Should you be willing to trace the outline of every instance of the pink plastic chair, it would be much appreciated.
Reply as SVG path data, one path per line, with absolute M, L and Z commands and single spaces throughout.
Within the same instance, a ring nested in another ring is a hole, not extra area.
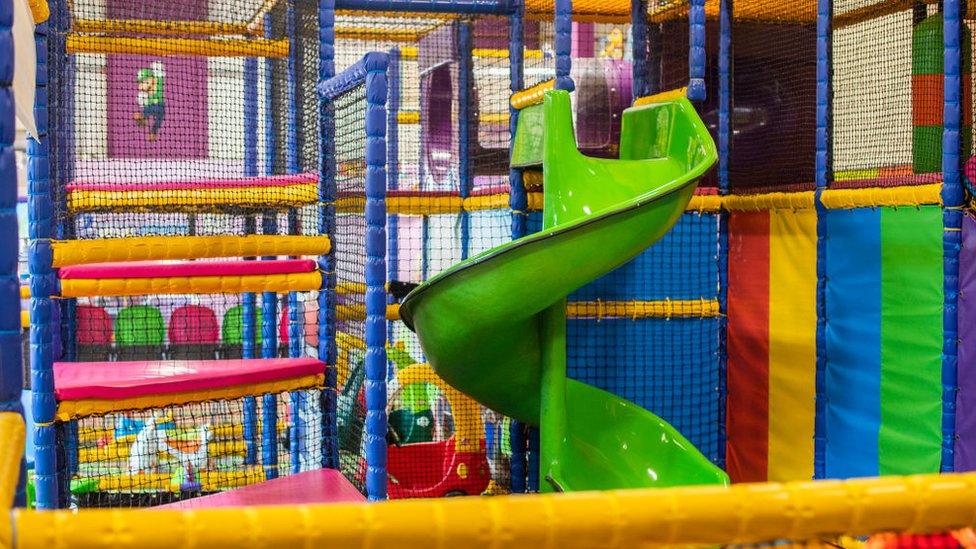
M 76 309 L 76 331 L 75 335 L 77 360 L 81 362 L 108 361 L 111 353 L 111 346 L 114 332 L 112 319 L 107 311 L 101 307 L 78 305 Z
M 185 305 L 174 310 L 170 318 L 168 329 L 170 347 L 169 352 L 170 358 L 178 360 L 207 359 L 212 359 L 216 358 L 220 333 L 219 324 L 215 312 L 209 308 L 197 305 Z

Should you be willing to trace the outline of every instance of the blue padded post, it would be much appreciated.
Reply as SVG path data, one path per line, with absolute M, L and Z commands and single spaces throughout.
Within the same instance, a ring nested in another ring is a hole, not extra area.
M 689 69 L 688 100 L 704 102 L 708 96 L 705 85 L 706 55 L 706 23 L 705 0 L 689 0 Z
M 241 313 L 242 317 L 241 339 L 242 349 L 242 359 L 255 359 L 256 351 L 256 295 L 252 293 L 245 293 L 242 297 Z M 243 403 L 243 436 L 245 444 L 245 464 L 252 465 L 259 463 L 257 452 L 258 424 L 256 398 L 252 396 L 246 396 Z M 244 234 L 257 234 L 256 221 L 254 215 L 248 215 L 244 221 Z
M 400 55 L 399 49 L 395 48 L 389 51 L 388 82 L 389 87 L 387 109 L 387 162 L 388 180 L 387 185 L 389 190 L 396 190 L 399 185 L 399 149 L 398 116 L 401 98 Z M 387 215 L 387 280 L 392 281 L 398 278 L 399 249 L 398 215 Z M 387 338 L 390 344 L 394 344 L 394 321 L 389 321 L 387 327 L 388 331 Z M 391 304 L 395 301 L 391 294 L 386 301 Z
M 648 6 L 647 0 L 631 0 L 631 33 L 633 62 L 632 71 L 633 76 L 632 85 L 633 97 L 642 97 L 650 94 L 648 83 L 648 57 L 649 49 L 647 16 Z
M 825 434 L 826 402 L 824 395 L 826 384 L 826 352 L 825 347 L 827 322 L 825 294 L 826 286 L 826 254 L 827 234 L 826 211 L 820 197 L 829 184 L 831 165 L 831 130 L 832 116 L 831 112 L 832 90 L 832 24 L 833 0 L 818 0 L 817 17 L 816 157 L 815 164 L 815 179 L 816 185 L 815 204 L 818 212 L 817 233 L 817 276 L 816 381 L 816 391 L 814 478 L 824 478 L 826 474 L 825 454 L 826 444 Z
M 451 13 L 456 14 L 506 14 L 511 13 L 515 0 L 335 0 L 334 9 L 389 12 Z
M 366 254 L 365 277 L 367 287 L 365 337 L 367 348 L 365 363 L 366 422 L 364 437 L 367 463 L 366 482 L 367 495 L 370 500 L 387 499 L 387 447 L 386 443 L 387 423 L 387 363 L 385 346 L 386 340 L 386 267 L 385 263 L 386 241 L 385 227 L 386 215 L 385 201 L 386 189 L 386 117 L 388 56 L 369 54 L 364 59 L 366 73 L 366 163 L 367 167 L 365 183 L 366 205 Z
M 954 449 L 957 381 L 958 335 L 957 309 L 959 289 L 959 255 L 961 247 L 963 208 L 965 199 L 961 178 L 960 138 L 962 110 L 971 106 L 961 104 L 962 77 L 961 26 L 961 0 L 943 0 L 944 40 L 944 120 L 942 165 L 943 177 L 942 195 L 944 232 L 943 236 L 944 258 L 943 353 L 942 377 L 943 387 L 943 435 L 941 471 L 950 472 L 954 470 Z
M 337 374 L 335 365 L 337 361 L 336 332 L 336 277 L 334 252 L 330 250 L 327 254 L 320 256 L 318 262 L 323 275 L 322 287 L 318 297 L 318 323 L 319 327 L 318 356 L 326 363 L 325 382 L 326 389 L 323 393 L 323 407 L 322 466 L 334 469 L 339 468 L 339 453 L 336 402 Z M 334 236 L 335 228 L 335 201 L 337 193 L 335 163 L 335 145 L 333 139 L 335 132 L 335 123 L 331 105 L 326 101 L 320 101 L 320 135 L 318 228 L 319 234 Z M 335 0 L 319 0 L 319 82 L 329 81 L 335 74 Z
M 472 120 L 477 106 L 473 104 L 472 88 L 474 83 L 472 50 L 473 46 L 472 27 L 470 22 L 462 21 L 457 24 L 458 35 L 459 109 L 458 124 L 459 146 L 459 194 L 462 199 L 467 198 L 472 190 L 471 131 L 474 126 Z M 463 211 L 459 214 L 460 230 L 461 260 L 467 259 L 469 254 L 471 231 L 471 223 L 470 212 Z
M 277 396 L 273 394 L 265 394 L 262 398 L 262 462 L 267 480 L 278 477 L 277 426 Z M 262 319 L 261 326 L 262 358 L 269 359 L 276 358 L 278 349 L 278 297 L 276 292 L 263 292 L 261 300 L 261 311 Z M 278 233 L 277 212 L 273 211 L 265 211 L 262 216 L 262 234 L 271 235 Z M 264 256 L 261 260 L 274 261 L 276 256 Z M 266 166 L 266 172 L 270 167 Z
M 519 0 L 517 8 L 509 17 L 509 31 L 510 91 L 514 94 L 524 88 L 524 4 Z M 510 207 L 512 211 L 511 236 L 513 241 L 526 235 L 527 229 L 528 208 L 527 195 L 520 169 L 509 169 L 510 189 Z M 511 477 L 510 490 L 514 493 L 525 493 L 526 465 L 524 425 L 513 420 L 510 426 L 510 442 L 512 454 L 510 459 Z M 513 145 L 518 122 L 519 110 L 509 106 L 510 118 L 510 138 Z
M 575 85 L 571 77 L 572 61 L 572 0 L 555 0 L 554 42 L 556 75 L 555 80 L 555 89 L 570 91 L 575 90 Z
M 733 0 L 720 0 L 719 9 L 719 50 L 718 54 L 719 80 L 718 124 L 717 135 L 719 154 L 718 181 L 719 179 L 719 194 L 726 195 L 730 193 L 729 170 L 729 159 L 732 130 L 730 114 L 732 101 L 732 78 L 731 71 L 732 49 L 732 24 L 734 9 Z M 718 295 L 720 315 L 719 340 L 719 394 L 723 404 L 720 408 L 721 415 L 718 425 L 721 448 L 726 446 L 725 402 L 727 397 L 727 342 L 728 253 L 729 249 L 728 212 L 719 212 L 718 219 L 719 251 L 718 255 L 719 291 Z M 719 452 L 716 465 L 725 468 L 725 452 Z
M 251 57 L 244 59 L 244 72 L 243 76 L 244 96 L 244 177 L 256 177 L 258 173 L 258 137 L 257 130 L 259 113 L 257 92 L 258 80 L 258 59 Z
M 54 232 L 54 212 L 50 171 L 50 142 L 48 122 L 48 39 L 51 22 L 37 25 L 35 32 L 35 43 L 37 56 L 36 91 L 34 110 L 39 135 L 28 140 L 28 188 L 29 234 L 28 263 L 31 277 L 30 334 L 32 409 L 36 429 L 34 433 L 36 506 L 40 509 L 54 509 L 58 506 L 57 455 L 54 419 L 57 404 L 54 393 L 52 333 L 60 328 L 54 322 L 54 303 L 50 296 L 57 292 L 57 278 L 52 266 L 51 238 Z
M 17 178 L 14 148 L 15 130 L 15 116 L 13 96 L 11 88 L 14 72 L 14 53 L 11 29 L 13 22 L 13 2 L 9 0 L 0 0 L 0 85 L 0 236 L 6 244 L 0 245 L 0 410 L 23 413 L 20 397 L 23 385 L 21 338 L 18 260 Z M 25 504 L 23 474 L 21 474 L 15 494 L 15 505 L 21 506 Z

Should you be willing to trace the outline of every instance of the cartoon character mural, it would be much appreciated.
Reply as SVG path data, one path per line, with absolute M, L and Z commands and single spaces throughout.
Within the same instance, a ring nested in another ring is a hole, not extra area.
M 163 63 L 157 61 L 152 63 L 150 67 L 139 68 L 136 79 L 138 88 L 137 100 L 139 109 L 134 114 L 134 119 L 139 127 L 148 127 L 147 139 L 154 142 L 157 138 L 165 117 L 165 104 L 164 93 L 165 71 Z

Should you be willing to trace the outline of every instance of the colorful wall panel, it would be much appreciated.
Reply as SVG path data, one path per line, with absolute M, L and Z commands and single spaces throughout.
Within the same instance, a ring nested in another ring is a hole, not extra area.
M 825 475 L 829 478 L 932 472 L 939 471 L 942 439 L 942 336 L 943 278 L 942 209 L 937 206 L 891 208 L 871 208 L 827 211 L 825 221 L 826 316 L 825 349 L 825 379 L 822 396 L 826 412 L 824 420 Z
M 729 222 L 729 235 L 727 457 L 728 471 L 734 482 L 808 480 L 813 476 L 816 360 L 816 271 L 817 219 L 815 209 L 732 212 Z

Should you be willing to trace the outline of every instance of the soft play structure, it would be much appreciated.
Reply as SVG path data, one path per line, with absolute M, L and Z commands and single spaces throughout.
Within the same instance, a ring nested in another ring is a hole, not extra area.
M 919 0 L 0 0 L 0 298 L 0 506 L 0 547 L 531 547 L 976 547 L 976 308 L 976 237 L 971 28 L 976 2 Z M 27 130 L 24 264 L 18 274 L 15 116 Z

